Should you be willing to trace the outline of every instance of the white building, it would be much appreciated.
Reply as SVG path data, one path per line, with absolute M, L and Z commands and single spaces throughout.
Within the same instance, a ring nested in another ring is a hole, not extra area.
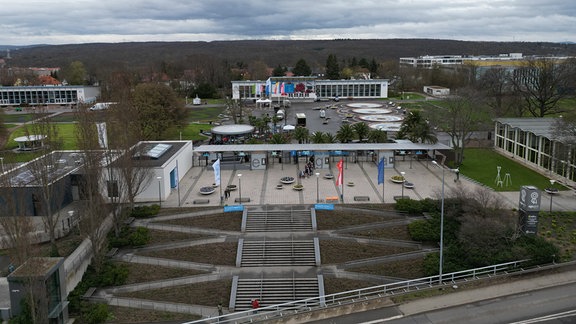
M 450 89 L 445 87 L 435 86 L 424 86 L 423 88 L 423 92 L 431 96 L 438 97 L 445 97 L 450 95 Z
M 0 87 L 0 106 L 18 106 L 23 104 L 27 104 L 32 106 L 45 104 L 50 105 L 67 105 L 81 103 L 90 103 L 95 101 L 100 95 L 100 88 L 91 86 L 24 86 Z
M 345 98 L 349 97 L 362 99 L 377 98 L 388 98 L 388 80 L 384 79 L 332 80 L 317 79 L 316 77 L 272 77 L 265 81 L 232 81 L 232 99 L 251 99 L 255 100 L 260 98 L 267 97 L 274 101 L 287 100 L 306 100 L 331 99 L 336 97 Z

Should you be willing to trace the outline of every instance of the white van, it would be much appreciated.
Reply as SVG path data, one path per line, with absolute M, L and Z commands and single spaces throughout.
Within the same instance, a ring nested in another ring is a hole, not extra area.
M 97 103 L 91 107 L 88 109 L 92 111 L 104 110 L 108 109 L 110 106 L 116 104 L 115 102 L 104 102 L 102 103 Z

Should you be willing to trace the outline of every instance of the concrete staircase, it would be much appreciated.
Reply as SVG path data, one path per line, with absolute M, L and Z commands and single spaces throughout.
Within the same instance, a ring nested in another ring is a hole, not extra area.
M 312 225 L 311 214 L 310 210 L 285 210 L 259 211 L 248 211 L 244 231 L 247 232 L 292 232 L 313 231 Z
M 239 247 L 241 258 L 238 266 L 243 267 L 266 267 L 289 266 L 315 266 L 320 264 L 315 251 L 318 249 L 318 239 L 310 240 L 292 240 L 288 241 L 274 240 L 264 240 L 260 241 L 250 240 L 240 240 Z
M 251 309 L 251 300 L 256 297 L 260 302 L 261 307 L 276 305 L 297 300 L 300 300 L 314 297 L 318 297 L 319 287 L 319 278 L 315 277 L 313 278 L 273 278 L 251 279 L 237 279 L 236 283 L 235 311 L 241 311 Z M 307 306 L 317 306 L 317 303 L 313 304 L 307 304 Z
M 242 230 L 247 235 L 239 240 L 236 266 L 247 269 L 242 274 L 233 278 L 230 308 L 236 311 L 251 309 L 251 301 L 254 297 L 259 300 L 261 307 L 280 304 L 319 296 L 324 294 L 322 275 L 316 275 L 316 266 L 320 265 L 319 244 L 316 236 L 312 212 L 308 210 L 296 209 L 285 209 L 263 210 L 259 208 L 252 208 L 245 211 L 242 224 Z

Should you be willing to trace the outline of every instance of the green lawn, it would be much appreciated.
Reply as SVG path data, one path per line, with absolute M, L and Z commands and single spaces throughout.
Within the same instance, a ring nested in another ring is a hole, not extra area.
M 207 107 L 203 106 L 197 106 L 188 109 L 188 118 L 187 118 L 189 122 L 204 122 L 204 123 L 212 121 L 219 121 L 218 115 L 224 113 L 225 109 L 225 106 L 216 106 L 218 107 L 211 106 Z
M 175 131 L 174 133 L 167 135 L 167 140 L 180 140 L 180 134 L 182 140 L 190 140 L 194 141 L 203 140 L 207 138 L 200 134 L 200 130 L 209 130 L 214 127 L 213 125 L 205 124 L 191 123 L 181 130 L 183 132 Z
M 62 149 L 67 150 L 72 150 L 77 149 L 77 141 L 75 131 L 76 127 L 74 123 L 60 123 L 55 125 L 58 131 L 59 135 L 63 140 L 63 145 Z M 8 149 L 8 150 L 16 148 L 18 146 L 16 142 L 13 141 L 13 139 L 20 136 L 24 136 L 28 133 L 33 134 L 34 132 L 32 128 L 27 131 L 26 126 L 24 126 L 11 133 L 8 141 L 4 149 Z
M 490 149 L 466 149 L 463 163 L 460 167 L 460 173 L 498 191 L 518 191 L 522 185 L 532 185 L 542 190 L 551 186 L 548 178 L 532 170 L 513 160 L 501 155 Z M 500 165 L 500 177 L 503 182 L 503 186 L 496 187 L 497 169 Z M 510 174 L 510 182 L 506 186 L 506 173 Z M 560 185 L 555 185 L 560 191 L 568 189 Z
M 4 114 L 3 117 L 3 122 L 6 123 L 24 123 L 44 116 L 46 114 L 32 113 L 24 113 L 22 114 Z

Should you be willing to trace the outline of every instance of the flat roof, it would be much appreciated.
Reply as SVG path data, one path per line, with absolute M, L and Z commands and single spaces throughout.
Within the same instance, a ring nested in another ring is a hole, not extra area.
M 250 144 L 228 145 L 204 145 L 194 148 L 194 152 L 202 153 L 209 152 L 235 152 L 280 151 L 357 151 L 362 150 L 366 151 L 373 150 L 415 150 L 448 150 L 452 148 L 440 143 L 433 144 L 421 143 L 401 142 L 403 143 L 355 143 L 309 144 Z
M 240 124 L 235 124 L 233 125 L 227 125 L 217 126 L 213 128 L 212 128 L 211 132 L 214 134 L 225 135 L 233 135 L 248 134 L 253 132 L 254 131 L 254 127 L 250 125 Z
M 514 128 L 517 128 L 523 131 L 531 132 L 538 136 L 544 137 L 550 139 L 558 139 L 554 131 L 559 120 L 559 118 L 548 118 L 528 117 L 525 118 L 498 118 L 494 120 L 497 122 L 508 125 Z

